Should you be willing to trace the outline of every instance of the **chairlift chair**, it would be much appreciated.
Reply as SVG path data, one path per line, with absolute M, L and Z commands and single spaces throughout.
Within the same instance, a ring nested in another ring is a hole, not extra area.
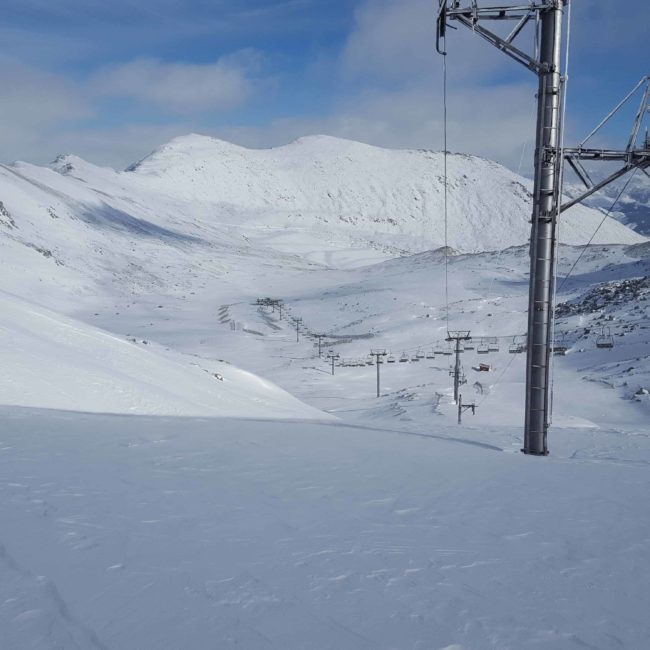
M 471 351 L 475 350 L 475 344 L 473 340 L 469 338 L 464 344 L 464 350 Z
M 487 354 L 490 352 L 488 344 L 486 340 L 485 339 L 481 339 L 480 343 L 478 344 L 477 351 L 478 354 Z
M 368 355 L 368 356 L 365 361 L 366 365 L 370 366 L 374 365 L 374 358 L 372 355 Z
M 524 353 L 525 349 L 526 349 L 524 344 L 517 341 L 517 337 L 513 337 L 513 341 L 509 348 L 509 353 L 514 354 Z
M 600 349 L 610 349 L 614 347 L 614 340 L 609 327 L 603 327 L 601 335 L 597 338 L 596 343 L 596 347 Z
M 392 364 L 396 362 L 395 356 L 390 353 L 388 357 L 387 358 L 387 363 L 391 363 Z
M 447 356 L 451 356 L 454 352 L 454 351 L 451 345 L 448 345 L 447 347 L 443 349 L 443 355 Z
M 420 358 L 417 353 L 416 353 L 412 355 L 410 359 L 413 362 L 419 362 L 420 360 Z
M 435 346 L 434 350 L 434 354 L 437 355 L 442 355 L 444 354 L 444 350 L 442 346 L 439 344 Z
M 554 341 L 553 348 L 552 346 L 552 351 L 555 356 L 566 356 L 568 351 L 568 347 L 565 342 L 566 337 L 563 333 L 559 340 Z
M 434 359 L 435 357 L 435 351 L 432 347 L 426 354 L 426 359 Z
M 399 360 L 400 363 L 405 363 L 409 362 L 409 358 L 407 354 L 404 352 L 401 356 Z
M 488 351 L 491 352 L 499 352 L 500 349 L 498 339 L 495 337 L 491 337 L 488 343 Z
M 426 358 L 424 352 L 420 349 L 418 349 L 416 353 L 416 358 L 419 360 Z

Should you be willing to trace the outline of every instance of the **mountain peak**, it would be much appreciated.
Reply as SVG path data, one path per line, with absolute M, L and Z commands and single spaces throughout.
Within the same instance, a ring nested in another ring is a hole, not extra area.
M 243 147 L 214 137 L 193 133 L 176 137 L 156 149 L 145 157 L 126 168 L 127 173 L 142 170 L 149 170 L 154 167 L 173 165 L 182 159 L 189 157 L 200 157 L 220 155 L 235 152 L 246 151 Z

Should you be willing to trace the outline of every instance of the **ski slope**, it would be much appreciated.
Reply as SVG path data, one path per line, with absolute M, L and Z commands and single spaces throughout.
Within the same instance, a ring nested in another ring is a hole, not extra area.
M 521 455 L 525 355 L 509 353 L 526 331 L 529 191 L 526 181 L 490 161 L 463 155 L 450 156 L 449 250 L 443 251 L 440 153 L 388 150 L 317 136 L 259 152 L 194 135 L 174 140 L 122 173 L 64 155 L 47 168 L 22 163 L 0 166 L 0 338 L 3 372 L 0 384 L 0 598 L 0 649 L 4 650 L 187 648 L 445 650 L 643 648 L 649 633 L 647 493 L 650 456 L 650 248 L 646 238 L 613 220 L 605 220 L 596 245 L 582 251 L 603 213 L 575 208 L 563 220 L 558 273 L 562 279 L 581 257 L 569 280 L 559 283 L 557 336 L 569 353 L 553 358 L 555 386 L 549 458 L 535 459 Z M 476 346 L 463 352 L 463 401 L 478 406 L 458 427 L 445 340 L 447 329 L 470 329 Z M 375 397 L 377 368 L 366 363 L 370 348 L 387 349 L 396 363 L 381 365 L 381 397 Z M 283 300 L 283 314 L 257 303 L 264 296 Z M 479 355 L 477 345 L 494 338 L 499 350 Z M 596 348 L 605 332 L 616 342 L 612 349 Z M 319 358 L 315 334 L 326 334 Z M 340 356 L 332 375 L 329 351 Z
M 130 418 L 2 408 L 0 443 L 0 516 L 5 525 L 0 535 L 0 646 L 9 650 L 187 648 L 398 650 L 415 648 L 485 650 L 644 648 L 650 632 L 647 616 L 650 530 L 646 514 L 649 483 L 650 442 L 647 432 L 565 430 L 550 459 L 530 459 L 513 448 L 493 445 L 493 428 L 469 431 L 440 426 L 432 436 L 334 423 L 261 422 L 223 419 Z
M 326 419 L 327 415 L 303 404 L 286 392 L 269 382 L 226 363 L 186 357 L 143 339 L 121 337 L 60 315 L 6 293 L 0 293 L 0 340 L 2 344 L 3 373 L 0 379 L 1 403 L 18 406 L 75 411 L 144 415 L 237 417 L 245 413 L 248 417 Z

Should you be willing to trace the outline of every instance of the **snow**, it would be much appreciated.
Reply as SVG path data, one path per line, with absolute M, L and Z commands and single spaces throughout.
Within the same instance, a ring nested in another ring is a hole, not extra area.
M 269 150 L 255 151 L 196 135 L 174 140 L 122 173 L 71 156 L 60 157 L 48 168 L 21 163 L 0 167 L 0 336 L 3 372 L 0 395 L 0 649 L 57 648 L 352 648 L 458 650 L 644 647 L 648 634 L 648 489 L 650 385 L 650 246 L 645 238 L 613 220 L 606 221 L 596 246 L 560 245 L 559 278 L 582 256 L 570 279 L 559 283 L 557 335 L 569 352 L 553 358 L 555 386 L 548 459 L 521 455 L 525 355 L 508 352 L 525 331 L 528 276 L 528 182 L 490 161 L 466 155 L 450 155 L 449 310 L 445 303 L 445 258 L 441 204 L 441 153 L 389 150 L 318 136 Z M 479 407 L 457 426 L 447 355 L 381 366 L 381 397 L 376 398 L 376 367 L 364 364 L 370 348 L 385 348 L 397 357 L 442 346 L 448 329 L 470 329 L 476 342 L 498 336 L 499 351 L 484 356 L 471 349 L 463 352 L 463 401 Z M 574 208 L 562 222 L 564 242 L 584 244 L 602 218 L 599 211 Z M 256 302 L 265 296 L 284 300 L 283 315 Z M 329 349 L 363 366 L 329 365 Z M 614 336 L 613 350 L 595 347 L 605 327 Z M 327 334 L 321 359 L 315 346 L 316 333 Z M 489 362 L 492 372 L 478 372 L 479 362 Z
M 4 404 L 66 410 L 82 410 L 90 412 L 166 415 L 204 415 L 237 416 L 245 412 L 250 416 L 271 417 L 326 418 L 326 414 L 305 405 L 269 382 L 227 364 L 186 358 L 143 340 L 123 338 L 62 316 L 8 294 L 0 293 L 0 336 L 3 348 L 3 374 L 0 378 L 0 392 Z
M 649 436 L 617 430 L 598 432 L 565 429 L 555 442 L 554 457 L 536 460 L 491 444 L 497 432 L 489 428 L 468 431 L 438 426 L 435 437 L 345 425 L 217 419 L 129 418 L 4 408 L 0 446 L 0 517 L 5 524 L 0 537 L 0 646 L 4 648 L 241 648 L 380 649 L 429 648 L 498 649 L 642 648 L 649 636 L 647 577 L 650 561 L 647 513 Z

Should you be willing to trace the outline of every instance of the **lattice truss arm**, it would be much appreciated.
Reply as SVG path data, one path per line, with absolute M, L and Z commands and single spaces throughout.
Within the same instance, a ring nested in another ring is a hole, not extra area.
M 563 204 L 559 210 L 564 211 L 583 200 L 634 169 L 639 169 L 650 177 L 645 169 L 650 169 L 650 139 L 646 128 L 643 138 L 639 143 L 643 122 L 650 111 L 650 76 L 646 76 L 640 80 L 632 90 L 601 122 L 576 148 L 564 148 L 563 153 L 565 160 L 585 186 L 585 192 Z M 634 96 L 641 93 L 641 101 L 634 120 L 627 146 L 624 150 L 597 148 L 585 146 Z M 622 166 L 603 180 L 594 183 L 581 161 L 602 162 L 623 162 Z
M 444 54 L 444 44 L 447 28 L 451 26 L 448 21 L 453 20 L 470 29 L 507 55 L 531 70 L 537 73 L 548 71 L 548 66 L 539 62 L 538 53 L 531 55 L 512 44 L 530 21 L 536 21 L 540 12 L 555 6 L 560 0 L 549 0 L 543 3 L 530 2 L 526 4 L 509 6 L 479 7 L 476 0 L 471 0 L 467 6 L 461 6 L 460 0 L 440 0 L 439 12 L 437 22 L 437 30 L 436 49 L 440 54 Z M 515 21 L 515 25 L 507 36 L 503 37 L 496 34 L 481 25 L 481 21 Z

